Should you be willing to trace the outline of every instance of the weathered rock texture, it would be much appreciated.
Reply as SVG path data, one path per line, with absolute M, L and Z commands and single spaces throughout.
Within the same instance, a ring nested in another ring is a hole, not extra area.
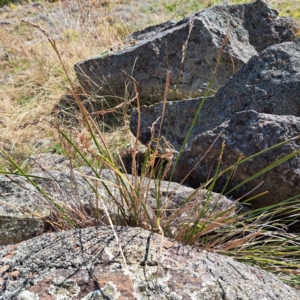
M 136 44 L 119 52 L 103 54 L 97 57 L 76 64 L 75 69 L 80 83 L 86 90 L 98 93 L 102 95 L 116 95 L 124 98 L 125 92 L 133 93 L 133 77 L 137 82 L 139 95 L 142 100 L 146 99 L 161 102 L 165 87 L 167 69 L 171 72 L 170 98 L 179 99 L 202 96 L 206 89 L 216 66 L 219 53 L 224 44 L 224 50 L 217 71 L 213 89 L 220 87 L 245 63 L 254 55 L 273 44 L 294 40 L 297 27 L 296 22 L 289 18 L 278 17 L 278 12 L 267 7 L 263 1 L 258 0 L 254 3 L 228 6 L 219 5 L 202 11 L 189 18 L 184 19 L 178 22 L 169 22 L 148 28 L 143 31 L 132 34 Z M 225 43 L 225 36 L 229 38 Z M 184 56 L 184 64 L 181 63 Z
M 0 245 L 17 243 L 43 233 L 47 224 L 47 217 L 50 217 L 50 211 L 55 211 L 55 207 L 30 184 L 24 178 L 16 176 L 11 176 L 12 180 L 4 176 L 0 176 Z M 156 183 L 152 179 L 148 187 L 148 183 L 143 184 L 147 187 L 147 199 L 141 199 L 146 203 L 148 214 L 153 216 L 157 208 L 156 197 L 159 192 L 162 212 L 166 217 L 172 212 L 182 206 L 186 199 L 193 194 L 189 203 L 184 204 L 184 208 L 169 225 L 169 231 L 171 235 L 175 234 L 183 222 L 190 219 L 187 212 L 191 210 L 196 211 L 192 207 L 197 207 L 198 211 L 203 213 L 206 218 L 222 212 L 231 215 L 244 208 L 225 197 L 216 193 L 211 193 L 204 189 L 199 190 L 196 194 L 194 189 L 175 183 L 170 183 L 166 181 L 161 181 L 159 191 Z M 80 174 L 74 174 L 70 177 L 70 171 L 63 171 L 53 170 L 43 173 L 34 174 L 51 180 L 34 178 L 35 182 L 46 192 L 53 201 L 67 209 L 67 207 L 71 208 L 75 211 L 86 212 L 87 224 L 100 225 L 109 224 L 102 202 L 96 196 L 84 178 L 85 175 L 92 176 L 96 175 L 88 168 L 80 168 Z M 119 211 L 116 204 L 103 186 L 98 181 L 97 186 L 98 196 L 104 201 L 112 219 L 117 223 Z M 113 186 L 117 183 L 114 175 L 108 170 L 102 170 L 100 177 L 108 182 L 113 183 L 109 185 L 111 193 L 117 201 L 122 202 L 119 188 Z M 128 208 L 128 218 L 133 211 Z M 94 187 L 96 182 L 89 180 Z M 134 180 L 129 176 L 129 182 Z
M 31 184 L 23 177 L 19 176 L 13 176 L 7 177 L 0 175 L 0 234 L 0 245 L 17 243 L 24 240 L 31 238 L 44 232 L 46 218 L 49 217 L 51 212 L 56 210 L 49 200 L 45 197 Z M 70 172 L 66 171 L 50 171 L 46 173 L 37 173 L 33 175 L 50 179 L 32 178 L 35 182 L 49 197 L 54 202 L 62 206 L 75 207 L 80 208 L 81 205 L 86 211 L 90 211 L 92 206 L 96 207 L 96 198 L 84 178 L 79 175 L 75 175 L 70 179 Z M 100 194 L 106 199 L 110 197 L 100 190 Z M 101 212 L 101 205 L 98 205 L 99 211 Z M 100 217 L 99 221 L 103 220 Z
M 173 242 L 156 234 L 137 228 L 127 228 L 117 227 L 116 231 L 120 241 L 119 245 L 112 231 L 109 227 L 90 228 L 44 235 L 13 246 L 8 246 L 0 251 L 0 295 L 4 300 L 13 299 L 113 299 L 198 299 L 204 300 L 217 299 L 231 300 L 238 299 L 279 299 L 300 300 L 300 292 L 284 284 L 273 275 L 254 267 L 238 263 L 231 258 L 196 249 Z M 120 253 L 120 243 L 128 266 L 128 270 Z M 162 242 L 162 251 L 159 250 Z
M 62 155 L 57 154 L 53 153 L 40 153 L 30 157 L 29 164 L 31 168 L 31 172 L 36 173 L 51 169 L 52 170 L 64 170 L 62 169 L 69 170 L 70 168 L 70 160 Z M 45 139 L 46 141 L 42 139 L 36 144 L 42 144 L 45 142 L 47 143 L 47 139 Z M 36 149 L 40 146 L 36 145 Z
M 289 42 L 271 46 L 254 57 L 235 74 L 229 80 L 214 96 L 207 98 L 188 141 L 188 148 L 191 142 L 198 135 L 219 125 L 230 118 L 236 112 L 244 110 L 254 110 L 259 112 L 282 115 L 291 115 L 300 116 L 300 38 L 293 42 Z M 166 106 L 166 110 L 161 133 L 177 150 L 181 147 L 194 118 L 196 112 L 203 98 L 171 102 L 167 102 Z M 148 107 L 141 107 L 141 128 L 139 138 L 141 142 L 147 144 L 151 138 L 151 128 L 154 123 L 162 113 L 162 108 L 163 104 L 159 103 Z M 138 119 L 137 110 L 133 110 L 131 119 L 130 127 L 134 135 L 136 135 Z M 157 137 L 159 131 L 160 119 L 154 127 L 154 137 Z
M 180 181 L 195 167 L 185 182 L 190 185 L 196 187 L 214 175 L 221 152 L 221 146 L 224 141 L 226 146 L 222 158 L 221 171 L 233 165 L 237 162 L 241 155 L 245 158 L 264 150 L 272 146 L 291 138 L 297 137 L 297 138 L 271 151 L 269 151 L 239 166 L 234 172 L 233 176 L 228 183 L 226 189 L 228 191 L 263 169 L 276 162 L 287 155 L 300 150 L 300 118 L 292 116 L 283 116 L 258 113 L 254 111 L 243 111 L 233 115 L 230 121 L 225 122 L 216 128 L 199 135 L 192 142 L 191 148 L 183 151 L 175 170 L 173 180 Z M 252 208 L 265 206 L 278 203 L 300 194 L 300 155 L 297 155 L 268 172 L 250 181 L 232 192 L 231 194 L 236 199 L 255 189 L 247 198 L 268 190 L 268 193 L 252 201 Z M 214 191 L 222 191 L 227 182 L 231 172 L 227 172 L 218 179 Z M 210 149 L 206 155 L 205 154 L 210 147 Z
M 128 175 L 129 181 L 134 182 L 138 181 L 140 185 L 140 191 L 139 195 L 140 199 L 144 203 L 147 210 L 147 214 L 156 221 L 155 215 L 158 207 L 157 200 L 159 199 L 161 223 L 165 229 L 166 234 L 170 237 L 175 237 L 178 232 L 183 227 L 184 222 L 194 222 L 202 218 L 210 219 L 214 219 L 221 216 L 225 219 L 234 215 L 242 214 L 249 210 L 246 207 L 220 194 L 209 191 L 203 188 L 196 190 L 178 183 L 166 181 L 150 180 L 146 178 L 140 181 L 140 177 L 135 179 L 130 175 Z M 100 176 L 107 181 L 115 183 L 115 179 L 109 171 L 103 170 Z M 111 191 L 116 199 L 121 199 L 120 190 L 112 187 Z M 92 175 L 89 168 L 86 170 L 82 169 L 82 172 L 88 175 Z M 128 216 L 132 215 L 132 209 L 128 211 Z
M 12 180 L 2 175 L 0 177 L 0 245 L 15 243 L 22 241 L 37 235 L 39 233 L 43 232 L 43 221 L 38 218 L 33 217 L 29 210 L 44 216 L 49 214 L 49 209 L 40 198 L 32 186 L 21 177 L 11 176 Z

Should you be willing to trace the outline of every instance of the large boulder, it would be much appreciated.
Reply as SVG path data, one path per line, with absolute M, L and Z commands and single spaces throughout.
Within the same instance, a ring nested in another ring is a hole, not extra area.
M 171 77 L 169 98 L 176 99 L 184 99 L 190 97 L 198 97 L 203 95 L 215 69 L 220 50 L 224 46 L 212 89 L 216 90 L 221 86 L 245 63 L 258 52 L 274 44 L 294 40 L 297 27 L 296 22 L 289 18 L 278 17 L 278 12 L 269 8 L 262 0 L 258 0 L 254 3 L 228 6 L 224 5 L 217 6 L 201 11 L 190 17 L 177 22 L 172 21 L 148 28 L 142 31 L 133 34 L 134 41 L 133 45 L 126 47 L 121 51 L 102 53 L 97 57 L 80 62 L 75 65 L 75 70 L 80 83 L 85 90 L 104 95 L 118 96 L 123 98 L 126 93 L 132 93 L 134 90 L 132 82 L 136 80 L 140 99 L 144 100 L 161 101 L 166 86 L 166 70 L 170 71 Z
M 103 202 L 99 200 L 91 188 L 85 176 L 91 177 L 95 175 L 90 168 L 81 168 L 71 175 L 69 170 L 49 170 L 42 173 L 35 173 L 33 180 L 50 198 L 45 197 L 24 178 L 16 175 L 8 177 L 0 174 L 0 245 L 14 244 L 41 234 L 46 230 L 47 225 L 50 220 L 55 221 L 56 217 L 51 212 L 58 210 L 49 200 L 49 198 L 76 217 L 76 212 L 86 217 L 85 224 L 102 225 L 108 225 L 109 223 L 104 209 Z M 240 210 L 241 206 L 224 196 L 201 189 L 197 192 L 193 189 L 179 184 L 166 181 L 160 181 L 159 193 L 162 215 L 166 215 L 184 205 L 185 209 L 169 224 L 169 234 L 174 236 L 182 223 L 188 220 L 185 211 L 192 206 L 198 207 L 199 211 L 205 207 L 205 217 L 208 218 L 219 213 L 227 213 L 233 214 Z M 142 199 L 146 204 L 149 215 L 157 210 L 158 183 L 153 180 L 144 184 L 147 188 L 147 199 Z M 118 208 L 108 191 L 98 182 L 97 187 L 98 196 L 104 201 L 112 219 L 116 221 L 119 213 Z M 101 178 L 106 181 L 114 198 L 121 203 L 125 196 L 120 193 L 114 174 L 108 170 L 102 170 Z M 127 187 L 130 191 L 129 183 L 134 181 L 129 175 Z M 184 204 L 187 198 L 194 194 L 189 203 Z M 94 181 L 89 179 L 90 184 L 95 185 Z M 131 212 L 128 207 L 128 219 Z
M 84 300 L 95 299 L 198 299 L 206 300 L 215 299 L 233 300 L 242 299 L 256 300 L 261 299 L 280 300 L 284 299 L 295 300 L 300 299 L 300 292 L 286 285 L 273 275 L 255 267 L 237 262 L 234 259 L 179 244 L 152 232 L 146 231 L 140 228 L 116 227 L 115 232 L 109 227 L 94 227 L 44 235 L 0 250 L 0 299 L 80 299 Z M 118 240 L 114 237 L 116 232 Z M 120 249 L 124 255 L 123 259 Z
M 220 172 L 237 163 L 241 157 L 246 158 L 289 139 L 295 138 L 287 143 L 270 151 L 264 153 L 239 166 L 233 172 L 228 172 L 219 177 L 214 188 L 215 191 L 221 191 L 226 187 L 224 192 L 229 191 L 263 169 L 278 161 L 282 158 L 298 150 L 298 155 L 277 166 L 271 170 L 248 182 L 231 192 L 231 195 L 237 199 L 246 195 L 245 200 L 266 191 L 269 192 L 251 201 L 251 208 L 263 207 L 278 203 L 300 194 L 300 118 L 292 116 L 283 116 L 258 113 L 254 111 L 243 111 L 234 114 L 230 121 L 225 122 L 214 129 L 199 135 L 192 141 L 191 148 L 183 151 L 176 166 L 172 180 L 181 181 L 191 172 L 187 179 L 184 182 L 194 187 L 199 186 L 215 175 L 221 153 L 222 143 L 225 143 L 225 148 L 222 156 Z
M 206 99 L 186 146 L 189 147 L 192 140 L 198 135 L 219 125 L 225 121 L 230 119 L 235 112 L 246 110 L 254 110 L 259 112 L 282 115 L 291 115 L 300 116 L 300 38 L 292 42 L 288 42 L 272 46 L 255 56 L 236 73 L 229 80 L 215 95 Z M 165 116 L 162 124 L 161 133 L 173 146 L 177 151 L 181 147 L 191 125 L 194 117 L 199 106 L 204 98 L 196 98 L 196 99 L 168 102 L 166 104 Z M 149 107 L 141 107 L 140 113 L 141 119 L 139 140 L 146 145 L 151 140 L 151 136 L 157 138 L 160 128 L 160 119 L 163 109 L 163 102 Z M 130 124 L 131 131 L 136 135 L 138 126 L 138 111 L 133 109 Z

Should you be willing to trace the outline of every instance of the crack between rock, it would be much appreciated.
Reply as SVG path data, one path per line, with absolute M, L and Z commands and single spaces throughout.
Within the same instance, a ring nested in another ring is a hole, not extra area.
M 222 296 L 221 300 L 226 300 L 226 293 L 221 283 L 219 278 L 217 278 L 217 282 L 222 291 L 222 293 L 221 298 Z
M 244 280 L 248 280 L 248 278 L 244 276 L 241 272 L 239 272 L 235 266 L 234 266 L 229 262 L 227 263 L 241 276 Z

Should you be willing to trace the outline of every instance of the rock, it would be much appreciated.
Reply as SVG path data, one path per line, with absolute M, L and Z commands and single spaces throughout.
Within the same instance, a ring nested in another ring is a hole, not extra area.
M 165 112 L 163 120 L 162 118 L 162 114 L 164 103 L 160 103 L 148 106 L 142 106 L 140 109 L 140 133 L 138 137 L 140 142 L 146 145 L 154 140 L 156 142 L 159 136 L 163 138 L 161 142 L 165 140 L 169 142 L 175 150 L 179 151 L 184 142 L 192 123 L 192 121 L 203 98 L 195 98 L 197 99 L 174 101 L 169 101 L 165 103 Z M 197 120 L 192 132 L 188 140 L 188 146 L 193 139 L 199 134 L 214 127 L 211 123 L 211 121 L 218 117 L 221 119 L 219 124 L 214 125 L 219 125 L 223 120 L 222 116 L 214 115 L 209 116 L 210 111 L 205 107 L 209 106 L 206 104 Z M 133 135 L 137 137 L 137 133 L 139 118 L 139 113 L 137 109 L 131 111 L 130 125 L 130 129 Z M 206 101 L 206 103 L 215 102 L 215 97 L 209 97 Z
M 291 115 L 300 116 L 300 59 L 300 38 L 293 42 L 289 42 L 271 46 L 253 58 L 245 65 L 229 80 L 225 86 L 221 88 L 216 95 L 217 102 L 220 99 L 218 111 L 224 111 L 224 114 L 232 114 L 233 111 L 253 109 L 259 112 L 283 115 Z
M 10 12 L 11 10 L 11 8 L 6 5 L 2 6 L 4 7 L 0 7 L 0 12 L 4 13 L 5 12 Z
M 29 209 L 42 216 L 49 215 L 49 209 L 39 197 L 38 193 L 34 189 L 25 179 L 20 176 L 19 177 L 13 176 L 7 177 L 1 174 L 0 179 L 0 245 L 15 243 L 25 240 L 42 233 L 43 231 L 43 221 L 39 218 L 34 217 L 29 211 Z
M 133 184 L 136 181 L 140 183 L 140 190 L 139 199 L 143 201 L 147 208 L 147 213 L 156 221 L 155 213 L 157 210 L 157 195 L 159 195 L 159 199 L 161 215 L 161 222 L 169 236 L 175 237 L 184 222 L 192 221 L 189 212 L 193 211 L 195 216 L 201 216 L 208 219 L 221 214 L 228 216 L 231 216 L 245 213 L 248 209 L 244 206 L 231 200 L 231 199 L 217 193 L 211 192 L 205 189 L 200 189 L 196 190 L 178 183 L 160 180 L 151 180 L 145 177 L 142 181 L 139 176 L 136 178 L 128 174 L 128 181 Z M 102 170 L 101 177 L 108 182 L 116 183 L 116 179 L 109 170 Z M 121 199 L 120 191 L 119 188 L 111 186 L 111 193 L 118 199 Z M 81 168 L 80 171 L 89 176 L 93 176 L 93 174 L 89 168 Z M 169 218 L 178 208 L 182 208 L 177 213 L 175 218 Z M 128 217 L 132 213 L 132 209 L 128 211 Z M 127 185 L 129 191 L 129 182 Z M 186 201 L 189 197 L 190 201 Z
M 214 96 L 207 98 L 199 116 L 186 146 L 189 148 L 192 140 L 198 135 L 219 125 L 225 121 L 230 119 L 235 112 L 246 110 L 255 110 L 259 112 L 282 115 L 291 115 L 300 116 L 300 59 L 300 38 L 293 42 L 289 42 L 271 46 L 254 57 L 235 74 L 228 81 Z M 203 98 L 195 98 L 197 99 L 171 102 L 167 102 L 166 106 L 166 110 L 161 133 L 173 146 L 178 151 L 183 143 L 198 108 Z M 141 128 L 139 138 L 141 142 L 145 144 L 149 143 L 152 135 L 151 130 L 152 125 L 161 115 L 163 104 L 159 103 L 148 107 L 141 107 Z M 131 130 L 136 137 L 138 120 L 138 111 L 134 110 L 131 117 L 130 124 Z M 160 124 L 160 119 L 154 127 L 153 137 L 157 138 Z
M 24 177 L 14 175 L 7 177 L 0 174 L 0 221 L 1 225 L 0 230 L 0 245 L 17 243 L 37 235 L 43 233 L 48 222 L 51 218 L 51 211 L 56 211 L 56 209 L 45 196 L 44 196 L 27 181 Z M 91 211 L 91 205 L 95 204 L 95 196 L 82 176 L 78 175 L 74 175 L 70 180 L 70 172 L 64 171 L 56 171 L 52 170 L 44 173 L 36 173 L 31 175 L 36 176 L 33 180 L 52 200 L 65 208 L 78 208 L 82 205 L 82 210 Z M 104 222 L 105 218 L 102 214 L 98 219 L 99 223 Z M 99 191 L 100 195 L 106 198 L 106 195 Z M 99 204 L 99 212 L 103 213 Z M 90 219 L 95 216 L 91 214 Z M 50 180 L 44 179 L 49 178 Z
M 300 118 L 292 116 L 283 116 L 258 113 L 254 111 L 243 111 L 234 114 L 230 120 L 211 130 L 197 136 L 193 141 L 190 148 L 183 151 L 180 157 L 173 176 L 172 180 L 180 181 L 194 168 L 184 183 L 197 188 L 209 178 L 214 176 L 221 151 L 221 146 L 223 142 L 226 144 L 220 170 L 221 171 L 233 165 L 237 162 L 241 155 L 245 158 L 271 147 L 288 139 L 295 138 L 291 141 L 277 148 L 267 152 L 239 166 L 234 172 L 233 177 L 228 181 L 231 172 L 227 172 L 218 179 L 214 190 L 218 192 L 222 191 L 226 185 L 226 188 L 224 192 L 229 191 L 242 182 L 263 169 L 287 155 L 300 150 Z M 281 202 L 297 195 L 300 193 L 300 178 L 299 174 L 300 166 L 300 156 L 297 155 L 264 174 L 248 182 L 230 193 L 236 200 L 248 193 L 246 199 L 263 192 L 267 191 L 268 193 L 259 197 L 251 202 L 251 208 L 263 207 Z M 210 147 L 210 149 L 206 155 L 205 154 Z
M 118 236 L 119 243 L 110 227 L 93 227 L 43 235 L 13 246 L 8 246 L 0 251 L 0 296 L 4 299 L 141 299 L 222 299 L 226 300 L 243 299 L 255 300 L 260 299 L 283 299 L 296 300 L 300 299 L 300 292 L 286 285 L 273 275 L 255 267 L 237 262 L 232 258 L 200 250 L 174 242 L 157 234 L 139 228 L 121 227 L 115 227 L 115 231 Z M 120 252 L 120 245 L 125 258 L 126 266 Z
M 216 74 L 215 82 L 212 88 L 215 90 L 221 86 L 245 63 L 254 55 L 273 44 L 294 40 L 297 27 L 296 22 L 289 18 L 278 17 L 278 12 L 269 8 L 262 0 L 258 0 L 254 3 L 228 6 L 220 5 L 201 11 L 190 17 L 177 22 L 172 21 L 148 28 L 140 32 L 134 33 L 132 45 L 127 47 L 121 51 L 114 52 L 110 51 L 103 52 L 96 57 L 75 64 L 75 70 L 80 83 L 85 90 L 102 95 L 123 97 L 134 92 L 133 83 L 133 78 L 136 80 L 140 99 L 144 103 L 148 101 L 161 101 L 165 90 L 167 69 L 171 72 L 171 80 L 169 97 L 173 100 L 202 96 L 206 90 L 215 69 L 220 50 L 224 45 L 224 50 Z
M 30 157 L 29 164 L 33 173 L 42 172 L 46 170 L 51 170 L 55 169 L 60 170 L 69 170 L 70 168 L 70 160 L 68 159 L 64 156 L 59 154 L 53 153 L 38 153 L 40 154 L 33 155 Z M 35 146 L 36 148 L 40 148 L 45 146 L 44 140 L 39 140 Z
M 55 216 L 50 216 L 50 211 L 57 211 L 47 198 L 42 196 L 26 179 L 19 176 L 10 176 L 11 179 L 1 175 L 0 180 L 0 245 L 13 244 L 31 238 L 44 232 L 50 218 L 55 221 Z M 66 209 L 72 209 L 72 215 L 76 217 L 76 211 L 80 212 L 76 221 L 86 225 L 108 225 L 109 222 L 104 209 L 103 203 L 98 199 L 86 180 L 84 176 L 95 176 L 90 168 L 80 168 L 80 173 L 70 175 L 70 171 L 50 170 L 33 174 L 41 178 L 34 178 L 35 183 L 54 201 Z M 194 205 L 200 212 L 205 205 L 205 218 L 221 212 L 227 212 L 231 215 L 235 213 L 243 212 L 244 208 L 225 197 L 215 193 L 211 193 L 203 188 L 197 192 L 193 189 L 179 184 L 162 181 L 160 185 L 160 199 L 162 214 L 168 216 L 170 212 L 180 207 L 189 196 L 194 195 L 188 204 L 183 205 L 187 209 Z M 112 198 L 112 194 L 121 204 L 121 191 L 115 186 L 116 180 L 113 174 L 108 170 L 102 170 L 100 178 L 112 183 L 108 185 L 111 192 L 111 196 L 99 182 L 97 189 L 99 197 L 103 200 L 110 214 L 111 219 L 117 222 L 118 218 L 118 208 Z M 148 188 L 147 199 L 142 199 L 146 204 L 149 215 L 154 217 L 156 209 L 157 182 L 151 180 Z M 174 220 L 169 224 L 169 234 L 174 236 L 183 222 L 189 220 L 185 210 L 178 214 Z M 133 211 L 124 205 L 129 220 Z M 129 182 L 135 182 L 129 174 Z M 90 179 L 89 182 L 95 186 L 95 182 Z

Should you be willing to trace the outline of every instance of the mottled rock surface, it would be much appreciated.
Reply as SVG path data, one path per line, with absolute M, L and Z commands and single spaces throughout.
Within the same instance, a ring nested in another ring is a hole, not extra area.
M 62 169 L 69 170 L 70 168 L 70 160 L 64 156 L 59 154 L 51 153 L 39 153 L 39 154 L 31 156 L 29 161 L 29 165 L 31 168 L 31 172 L 36 173 L 38 172 L 42 172 L 46 170 L 64 170 Z M 39 147 L 38 144 L 42 144 L 45 142 L 42 140 L 37 143 L 36 147 Z M 46 140 L 45 138 L 46 142 L 47 144 L 47 138 Z
M 271 46 L 254 57 L 235 74 L 228 81 L 214 96 L 207 98 L 190 136 L 187 147 L 189 147 L 192 140 L 198 135 L 219 125 L 225 121 L 230 119 L 235 112 L 246 110 L 253 110 L 264 113 L 283 115 L 291 115 L 300 116 L 300 38 L 293 42 L 289 42 Z M 171 102 L 167 102 L 165 115 L 161 133 L 177 150 L 181 147 L 191 125 L 192 121 L 203 98 L 196 99 Z M 148 107 L 141 107 L 141 129 L 139 138 L 142 143 L 147 144 L 150 140 L 152 135 L 151 130 L 152 124 L 161 116 L 163 103 L 159 103 Z M 137 110 L 133 110 L 130 123 L 130 127 L 134 135 L 136 135 L 138 119 Z M 157 137 L 161 120 L 159 120 L 154 127 L 154 137 Z
M 43 173 L 34 173 L 32 179 L 49 198 L 43 195 L 31 184 L 24 177 L 13 175 L 8 177 L 0 175 L 0 245 L 17 243 L 43 233 L 46 219 L 55 208 L 49 200 L 49 199 L 62 206 L 75 207 L 80 208 L 81 205 L 85 210 L 90 211 L 91 206 L 96 206 L 95 196 L 82 176 L 74 174 L 73 178 L 69 171 L 52 171 L 54 170 Z M 108 195 L 99 191 L 105 199 L 109 198 Z M 101 205 L 98 205 L 99 211 L 101 211 Z
M 260 51 L 273 44 L 294 40 L 297 27 L 296 22 L 289 18 L 278 17 L 278 12 L 269 8 L 262 0 L 258 0 L 254 3 L 228 6 L 221 5 L 210 8 L 197 13 L 191 17 L 177 22 L 172 21 L 148 28 L 143 31 L 133 34 L 134 41 L 133 45 L 121 51 L 103 53 L 96 57 L 75 64 L 75 70 L 80 83 L 85 89 L 102 95 L 123 96 L 127 93 L 131 94 L 134 90 L 133 85 L 133 78 L 136 79 L 140 100 L 161 101 L 165 89 L 167 69 L 170 71 L 171 77 L 169 97 L 173 100 L 191 97 L 198 97 L 204 94 L 216 66 L 220 50 L 224 45 L 224 50 L 216 74 L 213 89 L 217 90 L 221 86 L 246 62 Z M 228 42 L 225 42 L 225 37 L 228 37 Z
M 110 196 L 106 190 L 99 181 L 93 181 L 90 177 L 89 182 L 95 187 L 97 182 L 98 199 L 84 176 L 96 176 L 89 168 L 82 168 L 77 173 L 72 175 L 69 171 L 49 170 L 48 172 L 34 174 L 51 180 L 32 178 L 53 201 L 63 207 L 67 207 L 86 212 L 89 224 L 100 225 L 109 224 L 102 201 L 104 201 L 112 219 L 117 222 L 118 209 L 112 197 L 120 202 L 124 201 L 116 184 L 115 176 L 108 170 L 102 170 L 100 178 L 112 183 L 107 185 L 111 192 Z M 0 174 L 0 245 L 17 243 L 43 233 L 46 223 L 46 219 L 42 219 L 50 216 L 50 211 L 55 211 L 55 207 L 24 178 L 19 176 L 11 176 L 11 179 Z M 216 193 L 211 193 L 204 189 L 197 191 L 188 187 L 162 180 L 158 192 L 158 183 L 151 180 L 149 184 L 146 178 L 144 185 L 148 191 L 143 200 L 146 204 L 148 215 L 154 215 L 157 207 L 156 201 L 159 196 L 162 213 L 167 215 L 182 206 L 186 199 L 194 194 L 189 203 L 184 204 L 185 209 L 170 223 L 170 234 L 175 234 L 181 223 L 189 220 L 186 211 L 189 207 L 196 206 L 200 212 L 205 205 L 205 218 L 221 212 L 233 214 L 243 208 L 226 197 Z M 128 188 L 130 192 L 129 182 L 134 180 L 129 174 Z M 128 209 L 128 218 L 131 211 L 124 205 L 123 209 Z M 57 161 L 55 156 L 50 161 Z M 46 163 L 40 162 L 40 166 Z M 143 183 L 140 188 L 143 189 Z
M 182 152 L 174 173 L 172 180 L 181 181 L 193 167 L 194 169 L 185 182 L 185 183 L 195 187 L 204 182 L 215 174 L 221 151 L 222 143 L 226 144 L 222 159 L 220 171 L 221 171 L 235 164 L 241 155 L 245 158 L 264 150 L 272 146 L 291 138 L 296 138 L 291 141 L 283 145 L 265 153 L 239 166 L 234 172 L 233 177 L 227 182 L 231 172 L 227 172 L 219 178 L 214 189 L 216 191 L 222 191 L 226 185 L 226 192 L 230 190 L 263 169 L 278 161 L 285 156 L 296 151 L 300 151 L 300 118 L 292 116 L 283 116 L 258 113 L 254 111 L 243 111 L 233 115 L 230 121 L 225 122 L 214 129 L 199 135 L 192 141 L 191 148 Z M 266 206 L 278 203 L 300 194 L 300 154 L 281 164 L 264 174 L 248 182 L 230 193 L 236 199 L 248 193 L 247 198 L 268 190 L 268 193 L 256 199 L 251 202 L 253 208 Z M 210 149 L 206 155 L 205 154 L 210 147 Z
M 22 177 L 10 176 L 10 178 L 0 175 L 0 245 L 13 243 L 17 243 L 37 235 L 38 234 L 43 231 L 43 221 L 35 217 L 29 212 L 30 210 L 43 216 L 49 215 L 49 208 L 41 199 L 31 184 L 27 182 Z
M 218 299 L 230 300 L 245 299 L 300 300 L 300 292 L 286 285 L 271 274 L 254 267 L 236 262 L 234 259 L 185 246 L 139 228 L 117 227 L 116 232 L 120 242 L 117 242 L 113 232 L 109 227 L 95 227 L 51 234 L 47 234 L 13 246 L 8 246 L 0 251 L 0 295 L 4 300 L 13 299 L 131 299 L 199 299 L 203 300 Z M 121 244 L 128 270 L 121 255 L 119 246 Z

